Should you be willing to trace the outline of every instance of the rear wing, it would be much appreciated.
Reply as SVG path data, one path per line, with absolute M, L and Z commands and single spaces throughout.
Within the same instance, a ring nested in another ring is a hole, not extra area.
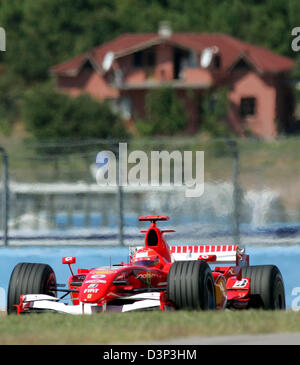
M 170 246 L 171 256 L 173 261 L 197 260 L 202 259 L 208 262 L 217 263 L 236 263 L 237 259 L 237 253 L 242 253 L 241 249 L 236 245 L 202 245 L 198 246 L 191 245 L 187 246 Z
M 183 261 L 204 260 L 210 263 L 226 264 L 233 263 L 240 266 L 249 265 L 249 256 L 245 254 L 245 250 L 241 248 L 236 245 L 190 245 L 186 246 L 169 246 L 172 262 L 177 261 Z M 130 247 L 129 251 L 130 261 L 137 249 L 142 248 L 142 246 L 138 247 Z

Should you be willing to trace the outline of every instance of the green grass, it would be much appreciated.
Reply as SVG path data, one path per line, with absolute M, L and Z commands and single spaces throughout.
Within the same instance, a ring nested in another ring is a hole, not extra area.
M 300 312 L 286 311 L 287 312 L 256 311 L 250 310 L 245 311 L 203 312 L 189 312 L 185 311 L 169 312 L 162 312 L 106 313 L 89 316 L 75 316 L 56 314 L 37 314 L 18 316 L 0 316 L 0 344 L 23 344 L 27 345 L 56 344 L 107 344 L 146 343 L 179 337 L 242 334 L 300 332 Z

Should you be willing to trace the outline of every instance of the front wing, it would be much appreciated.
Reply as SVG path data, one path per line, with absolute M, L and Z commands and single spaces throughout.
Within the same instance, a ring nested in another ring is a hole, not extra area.
M 60 298 L 50 296 L 41 294 L 33 294 L 21 295 L 20 300 L 20 304 L 16 305 L 17 309 L 17 314 L 33 312 L 47 311 L 77 315 L 86 314 L 90 314 L 102 312 L 125 312 L 139 310 L 162 308 L 162 304 L 159 292 L 149 292 L 145 293 L 118 298 L 125 302 L 119 305 L 110 305 L 109 302 L 101 306 L 91 303 L 81 303 L 77 305 L 69 305 L 60 301 Z M 125 303 L 129 301 L 131 303 Z

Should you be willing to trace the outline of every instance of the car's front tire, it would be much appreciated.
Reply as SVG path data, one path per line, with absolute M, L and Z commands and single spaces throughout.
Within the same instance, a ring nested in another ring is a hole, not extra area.
M 176 309 L 203 310 L 212 310 L 216 309 L 216 298 L 214 281 L 210 267 L 205 261 L 177 261 L 171 266 L 168 277 L 167 296 L 168 300 L 172 302 Z
M 56 278 L 55 274 L 53 270 L 50 266 L 46 264 L 32 263 L 20 263 L 16 265 L 11 275 L 8 289 L 7 304 L 7 313 L 10 314 L 16 313 L 17 309 L 14 305 L 19 304 L 21 294 L 45 294 L 53 296 L 57 295 L 56 294 Z

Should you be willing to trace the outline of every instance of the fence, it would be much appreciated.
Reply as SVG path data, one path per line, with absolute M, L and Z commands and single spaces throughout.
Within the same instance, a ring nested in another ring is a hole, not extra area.
M 212 242 L 249 244 L 263 242 L 298 242 L 300 207 L 300 199 L 298 195 L 298 184 L 300 173 L 298 158 L 298 147 L 300 139 L 296 138 L 263 141 L 246 139 L 236 140 L 217 139 L 213 140 L 202 140 L 195 138 L 161 138 L 153 140 L 135 139 L 127 142 L 128 155 L 134 151 L 143 151 L 149 160 L 148 171 L 151 175 L 151 151 L 179 151 L 183 156 L 184 151 L 204 151 L 204 192 L 201 197 L 185 197 L 186 186 L 174 186 L 176 165 L 171 158 L 170 185 L 154 187 L 146 185 L 124 186 L 99 186 L 96 181 L 97 167 L 95 163 L 98 151 L 113 151 L 118 158 L 118 141 L 91 140 L 79 142 L 3 145 L 2 154 L 2 197 L 1 221 L 3 245 L 41 244 L 46 245 L 66 244 L 79 245 L 87 244 L 100 245 L 127 245 L 141 243 L 142 236 L 138 231 L 145 226 L 138 222 L 138 215 L 157 214 L 169 215 L 168 228 L 178 231 L 167 238 L 175 243 L 186 242 Z M 198 166 L 194 158 L 189 167 L 194 174 Z M 128 171 L 138 164 L 127 161 L 126 166 Z M 159 182 L 164 171 L 160 171 Z

